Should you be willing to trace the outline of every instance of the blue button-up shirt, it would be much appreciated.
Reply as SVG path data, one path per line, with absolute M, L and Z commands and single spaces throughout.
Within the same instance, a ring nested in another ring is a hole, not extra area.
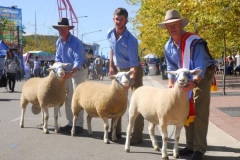
M 108 39 L 110 43 L 110 47 L 113 51 L 113 60 L 116 66 L 120 68 L 129 68 L 138 66 L 140 62 L 140 59 L 138 55 L 138 42 L 136 38 L 126 29 L 121 37 L 118 38 L 120 39 L 116 39 L 116 31 L 114 27 L 112 30 L 111 28 L 107 35 L 107 39 Z
M 71 63 L 71 66 L 69 66 L 65 69 L 69 72 L 72 68 L 76 68 L 80 69 L 87 60 L 86 54 L 85 54 L 82 42 L 76 37 L 71 34 L 69 34 L 67 41 L 64 43 L 61 38 L 61 37 L 57 40 L 56 45 L 56 50 L 57 48 L 55 60 L 58 62 L 67 63 Z
M 170 38 L 166 44 L 164 49 L 166 61 L 167 63 L 167 70 L 170 71 L 174 71 L 180 68 L 182 68 L 182 57 L 180 48 L 181 44 L 181 42 L 179 42 L 178 47 L 175 46 L 173 40 L 171 36 Z M 206 68 L 212 64 L 216 63 L 215 62 L 215 60 L 210 57 L 205 48 L 204 44 L 198 43 L 195 45 L 195 49 L 192 51 L 194 52 L 193 54 L 192 61 L 195 62 L 191 64 L 193 65 L 191 69 L 200 69 L 203 71 L 198 75 L 201 76 L 203 78 L 206 71 Z M 168 74 L 168 78 L 174 78 L 174 75 Z M 185 32 L 186 31 L 183 31 L 183 35 Z

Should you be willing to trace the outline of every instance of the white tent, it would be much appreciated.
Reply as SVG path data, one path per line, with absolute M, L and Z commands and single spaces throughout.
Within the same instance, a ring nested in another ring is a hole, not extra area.
M 158 57 L 153 54 L 146 54 L 148 55 L 144 56 L 144 59 L 151 58 L 156 58 Z

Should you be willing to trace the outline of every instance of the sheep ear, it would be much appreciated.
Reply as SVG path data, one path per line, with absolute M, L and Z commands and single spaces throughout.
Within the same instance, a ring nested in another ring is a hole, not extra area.
M 71 66 L 71 63 L 64 63 L 63 65 L 64 67 Z
M 107 78 L 111 80 L 116 79 L 116 76 L 115 75 L 111 75 Z
M 201 73 L 203 71 L 200 69 L 193 69 L 195 70 L 190 70 L 190 74 L 193 75 L 197 75 Z
M 166 73 L 168 73 L 172 75 L 177 75 L 177 71 L 166 71 Z
M 135 71 L 131 71 L 131 70 L 127 72 L 128 75 L 132 75 L 134 72 Z

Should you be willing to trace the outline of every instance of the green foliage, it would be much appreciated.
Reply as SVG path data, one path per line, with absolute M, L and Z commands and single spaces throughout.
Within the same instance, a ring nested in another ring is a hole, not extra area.
M 137 13 L 136 17 L 133 21 L 133 26 L 137 28 L 140 34 L 138 34 L 138 38 L 140 42 L 139 50 L 146 48 L 145 54 L 150 53 L 154 53 L 160 57 L 164 55 L 164 46 L 169 37 L 167 30 L 158 27 L 157 23 L 164 21 L 165 13 L 170 9 L 175 9 L 179 11 L 182 17 L 188 18 L 190 22 L 184 29 L 189 32 L 193 32 L 198 31 L 198 34 L 205 39 L 208 43 L 210 51 L 213 57 L 217 58 L 221 57 L 224 50 L 223 38 L 225 34 L 227 45 L 226 43 L 227 55 L 231 54 L 233 50 L 238 51 L 240 44 L 239 38 L 240 34 L 239 30 L 240 26 L 240 1 L 234 0 L 167 0 L 163 1 L 157 0 L 126 0 L 126 2 L 132 5 L 139 5 L 141 6 Z
M 56 45 L 55 45 L 58 38 L 57 36 L 43 36 L 37 35 L 36 38 L 36 43 L 35 40 L 35 35 L 30 35 L 32 36 L 24 36 L 23 45 L 24 43 L 24 53 L 29 52 L 27 51 L 41 50 L 45 51 L 49 53 L 55 53 L 56 47 Z

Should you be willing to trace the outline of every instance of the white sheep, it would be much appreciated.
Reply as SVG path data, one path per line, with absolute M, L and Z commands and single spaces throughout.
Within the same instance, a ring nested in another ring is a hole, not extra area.
M 176 81 L 173 88 L 160 89 L 148 86 L 143 86 L 138 88 L 132 95 L 129 110 L 129 122 L 126 135 L 125 151 L 128 152 L 130 151 L 130 135 L 132 131 L 135 120 L 140 113 L 149 123 L 149 132 L 153 147 L 158 152 L 159 148 L 155 135 L 154 131 L 155 129 L 155 125 L 159 125 L 161 129 L 162 141 L 162 159 L 168 159 L 167 148 L 167 142 L 168 138 L 167 125 L 176 125 L 175 136 L 175 142 L 173 152 L 173 157 L 179 157 L 178 148 L 178 143 L 180 136 L 180 132 L 189 114 L 189 105 L 188 92 L 184 92 L 182 89 L 183 86 L 186 86 L 189 80 L 189 75 L 195 75 L 199 74 L 202 70 L 190 70 L 183 68 L 174 71 L 169 71 L 167 72 L 176 76 Z
M 43 116 L 42 114 L 43 129 L 44 133 L 48 134 L 49 133 L 48 128 L 48 120 L 49 116 L 48 109 L 50 107 L 54 107 L 54 118 L 55 122 L 54 127 L 56 133 L 60 132 L 59 131 L 58 126 L 58 111 L 59 109 L 63 104 L 66 98 L 66 75 L 70 75 L 65 72 L 64 68 L 72 64 L 68 63 L 64 63 L 56 62 L 52 67 L 48 69 L 50 72 L 48 76 L 44 78 L 40 78 L 38 77 L 32 78 L 25 82 L 22 89 L 22 93 L 20 103 L 22 110 L 21 114 L 20 127 L 23 128 L 24 126 L 24 117 L 26 109 L 26 106 L 30 103 L 33 105 L 31 110 L 37 114 L 42 110 Z
M 130 71 L 128 72 L 120 72 L 115 75 L 109 76 L 109 79 L 112 79 L 112 84 L 108 85 L 97 82 L 90 81 L 84 82 L 77 86 L 74 92 L 72 100 L 73 123 L 71 134 L 73 137 L 75 134 L 75 128 L 76 120 L 81 109 L 85 109 L 88 115 L 87 120 L 88 131 L 89 135 L 92 135 L 92 131 L 91 122 L 92 117 L 101 117 L 104 122 L 104 143 L 109 143 L 108 134 L 109 125 L 108 122 L 108 118 L 113 118 L 113 124 L 112 141 L 117 141 L 116 134 L 116 128 L 118 120 L 125 112 L 127 107 L 127 90 L 126 88 L 129 84 L 130 76 L 134 71 Z

